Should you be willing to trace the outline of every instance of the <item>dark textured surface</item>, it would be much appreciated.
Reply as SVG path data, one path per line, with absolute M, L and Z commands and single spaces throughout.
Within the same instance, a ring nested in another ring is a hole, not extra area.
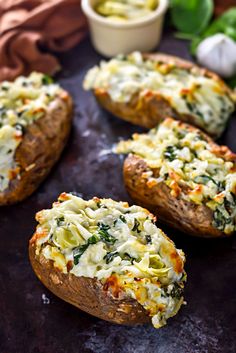
M 82 79 L 88 68 L 97 63 L 100 58 L 93 50 L 90 43 L 86 41 L 75 49 L 61 58 L 65 69 L 59 78 L 63 86 L 73 95 L 75 102 L 74 126 L 70 141 L 60 161 L 47 179 L 34 195 L 19 205 L 0 209 L 0 353 L 7 353 L 144 353 L 214 353 L 236 353 L 236 238 L 209 241 L 187 237 L 173 230 L 167 230 L 168 234 L 174 239 L 178 247 L 182 247 L 187 255 L 186 269 L 188 273 L 188 281 L 185 296 L 188 303 L 175 318 L 169 320 L 169 325 L 157 331 L 150 326 L 132 328 L 119 326 L 107 323 L 86 314 L 65 303 L 47 291 L 34 275 L 29 264 L 27 251 L 28 241 L 32 234 L 35 226 L 34 215 L 36 211 L 49 206 L 61 191 L 76 191 L 86 198 L 94 196 L 112 197 L 116 200 L 129 200 L 122 182 L 122 158 L 110 153 L 111 145 L 122 137 L 126 138 L 139 129 L 112 117 L 99 108 L 91 94 L 82 90 L 81 85 Z M 186 43 L 173 39 L 170 35 L 166 35 L 162 42 L 160 49 L 165 52 L 189 59 Z M 234 116 L 222 141 L 236 151 L 236 122 Z

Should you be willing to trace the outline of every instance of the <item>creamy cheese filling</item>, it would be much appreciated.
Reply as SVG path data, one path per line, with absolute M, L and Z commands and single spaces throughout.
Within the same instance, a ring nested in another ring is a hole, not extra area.
M 137 206 L 130 206 L 126 203 L 116 202 L 110 199 L 94 199 L 87 201 L 73 195 L 64 193 L 59 197 L 58 202 L 54 204 L 52 209 L 44 210 L 38 213 L 36 218 L 39 223 L 35 236 L 37 249 L 36 254 L 42 254 L 46 258 L 54 261 L 54 266 L 58 268 L 63 272 L 85 277 L 96 278 L 101 281 L 104 290 L 109 290 L 116 298 L 123 292 L 135 299 L 148 311 L 155 327 L 162 327 L 168 318 L 176 314 L 183 302 L 183 283 L 186 277 L 183 268 L 185 258 L 182 251 L 176 249 L 174 245 L 155 224 L 155 217 L 146 210 Z
M 103 0 L 99 0 L 95 7 L 95 11 L 100 15 L 105 17 L 106 19 L 114 21 L 121 21 L 134 20 L 150 14 L 156 9 L 159 3 L 157 0 Z
M 150 187 L 163 181 L 171 190 L 171 195 L 199 204 L 204 204 L 208 207 L 213 210 L 214 214 L 213 226 L 228 234 L 236 230 L 236 171 L 234 162 L 225 160 L 216 154 L 213 145 L 209 144 L 201 133 L 192 129 L 181 123 L 172 119 L 168 118 L 156 128 L 145 134 L 134 134 L 132 140 L 122 141 L 118 144 L 116 149 L 117 153 L 132 153 L 144 159 L 151 170 L 145 174 Z M 154 170 L 158 170 L 158 177 L 154 175 Z
M 0 193 L 9 187 L 9 181 L 17 177 L 20 178 L 20 168 L 14 160 L 15 152 L 23 137 L 25 127 L 41 117 L 44 116 L 49 105 L 61 91 L 60 87 L 52 82 L 51 78 L 40 73 L 33 73 L 28 77 L 19 76 L 14 82 L 3 81 L 0 85 Z
M 229 117 L 236 107 L 233 100 L 225 90 L 221 83 L 208 77 L 201 75 L 197 69 L 187 70 L 179 68 L 173 63 L 167 64 L 150 60 L 144 60 L 140 52 L 135 52 L 127 56 L 119 56 L 107 62 L 101 62 L 100 67 L 97 66 L 89 70 L 84 81 L 84 87 L 86 90 L 93 89 L 103 89 L 107 91 L 113 101 L 124 103 L 129 102 L 135 94 L 145 95 L 149 90 L 155 93 L 160 93 L 178 113 L 185 114 L 191 114 L 195 119 L 196 124 L 210 133 L 219 136 L 222 132 Z

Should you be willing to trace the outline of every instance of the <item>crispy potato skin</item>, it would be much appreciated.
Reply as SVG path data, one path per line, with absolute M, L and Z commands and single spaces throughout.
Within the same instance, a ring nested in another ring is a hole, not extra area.
M 134 95 L 130 101 L 126 103 L 115 102 L 110 97 L 107 91 L 103 89 L 95 89 L 94 94 L 100 105 L 114 115 L 122 119 L 137 125 L 147 128 L 153 128 L 162 120 L 167 116 L 170 116 L 174 118 L 194 125 L 198 125 L 195 116 L 188 114 L 181 114 L 171 107 L 167 99 L 166 99 L 159 93 L 155 93 L 151 91 L 147 91 L 144 93 Z M 213 79 L 219 81 L 225 92 L 232 94 L 231 90 L 224 83 L 217 75 L 205 69 L 201 68 L 190 62 L 180 59 L 176 57 L 163 54 L 143 54 L 143 57 L 149 59 L 166 63 L 174 62 L 179 67 L 188 70 L 195 68 L 200 74 Z M 204 125 L 199 127 L 204 129 Z
M 31 264 L 36 275 L 43 284 L 52 292 L 57 296 L 67 302 L 88 313 L 104 320 L 119 324 L 130 325 L 143 324 L 149 322 L 150 318 L 144 308 L 135 300 L 125 296 L 125 293 L 118 298 L 114 298 L 109 291 L 105 290 L 100 282 L 96 279 L 83 277 L 78 277 L 72 274 L 63 274 L 60 270 L 55 268 L 52 261 L 46 259 L 41 253 L 38 257 L 35 252 L 35 241 L 30 241 L 29 248 L 29 256 Z
M 46 115 L 36 121 L 32 124 L 28 126 L 22 140 L 15 153 L 15 160 L 20 168 L 20 179 L 14 178 L 16 179 L 11 180 L 8 188 L 2 192 L 0 192 L 0 206 L 4 205 L 13 204 L 23 200 L 32 194 L 49 173 L 54 164 L 57 162 L 65 145 L 71 128 L 72 112 L 72 100 L 70 96 L 64 93 L 63 98 L 58 98 L 50 104 Z M 28 166 L 33 166 L 32 169 L 27 170 Z
M 204 205 L 198 205 L 192 202 L 188 202 L 178 197 L 171 196 L 170 188 L 163 182 L 150 186 L 148 183 L 144 173 L 150 170 L 146 162 L 140 157 L 130 154 L 125 160 L 123 168 L 123 175 L 125 184 L 128 192 L 134 201 L 141 206 L 146 208 L 156 214 L 158 219 L 165 223 L 186 233 L 199 237 L 211 238 L 214 237 L 226 237 L 227 235 L 216 228 L 212 226 L 213 216 L 213 211 Z M 179 121 L 179 126 L 188 129 L 188 131 L 197 131 L 209 144 L 213 153 L 226 161 L 231 161 L 236 163 L 236 154 L 231 151 L 227 146 L 221 146 L 215 143 L 209 136 L 192 126 Z M 159 177 L 158 170 L 153 170 L 154 176 Z

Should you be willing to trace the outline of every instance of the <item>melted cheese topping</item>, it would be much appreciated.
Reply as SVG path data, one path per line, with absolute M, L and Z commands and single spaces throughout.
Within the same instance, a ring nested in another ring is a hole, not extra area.
M 22 140 L 25 127 L 32 123 L 36 120 L 45 115 L 49 105 L 62 90 L 60 88 L 57 84 L 52 83 L 52 81 L 48 76 L 38 73 L 33 73 L 28 77 L 19 77 L 13 82 L 4 81 L 0 85 L 0 193 L 9 187 L 9 181 L 17 177 L 20 178 L 20 169 L 14 160 L 15 151 Z
M 161 94 L 178 113 L 194 115 L 195 124 L 212 134 L 218 137 L 223 131 L 226 123 L 230 115 L 234 110 L 235 106 L 233 100 L 225 90 L 221 83 L 211 78 L 204 76 L 197 69 L 187 70 L 179 68 L 173 63 L 168 64 L 149 60 L 144 60 L 140 52 L 136 52 L 125 57 L 123 55 L 113 59 L 108 62 L 101 62 L 100 67 L 97 66 L 89 70 L 84 81 L 84 87 L 86 90 L 93 89 L 103 89 L 107 91 L 113 101 L 124 103 L 129 102 L 135 94 L 145 95 L 147 92 L 151 92 Z
M 53 261 L 55 266 L 63 272 L 85 277 L 96 278 L 101 281 L 104 290 L 108 290 L 113 296 L 118 297 L 122 292 L 135 299 L 146 309 L 152 318 L 153 325 L 158 328 L 166 324 L 166 319 L 176 314 L 183 302 L 183 282 L 185 278 L 183 267 L 185 259 L 183 252 L 176 249 L 174 245 L 155 224 L 155 217 L 146 210 L 137 206 L 130 206 L 126 203 L 116 202 L 110 199 L 100 199 L 96 198 L 86 201 L 73 195 L 64 193 L 59 196 L 59 202 L 53 204 L 53 208 L 39 212 L 36 217 L 39 224 L 32 240 L 37 246 L 36 255 L 42 253 L 44 257 Z
M 199 204 L 203 204 L 213 210 L 213 226 L 228 234 L 234 232 L 236 228 L 236 183 L 235 162 L 229 161 L 217 155 L 214 144 L 209 144 L 199 130 L 194 130 L 189 126 L 169 118 L 146 134 L 134 134 L 132 140 L 122 141 L 117 146 L 116 153 L 132 153 L 140 157 L 145 160 L 150 170 L 145 176 L 150 186 L 163 182 L 171 189 L 171 194 L 176 197 Z M 154 176 L 154 170 L 158 170 L 158 177 Z

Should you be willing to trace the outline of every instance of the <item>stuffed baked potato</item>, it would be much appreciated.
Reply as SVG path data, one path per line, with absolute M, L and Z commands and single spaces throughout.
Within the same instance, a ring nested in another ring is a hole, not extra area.
M 135 124 L 148 128 L 154 128 L 164 117 L 169 116 L 190 123 L 199 127 L 214 137 L 221 136 L 230 115 L 235 110 L 235 95 L 218 76 L 189 62 L 183 60 L 172 56 L 161 54 L 143 54 L 136 52 L 126 56 L 119 56 L 107 62 L 102 62 L 100 66 L 93 67 L 87 74 L 84 81 L 84 88 L 87 90 L 91 89 L 98 101 L 103 107 L 116 116 Z
M 178 311 L 183 302 L 183 288 L 186 277 L 183 267 L 185 259 L 183 252 L 176 249 L 173 243 L 155 224 L 155 217 L 145 209 L 138 206 L 130 206 L 123 202 L 116 202 L 110 199 L 101 199 L 97 198 L 87 201 L 71 194 L 62 193 L 51 209 L 45 210 L 37 213 L 36 219 L 39 223 L 29 245 L 29 255 L 32 266 L 36 274 L 43 284 L 56 295 L 80 309 L 105 320 L 117 323 L 130 325 L 139 324 L 151 321 L 156 328 L 163 326 L 168 318 L 174 316 Z
M 134 134 L 132 140 L 120 142 L 116 148 L 116 152 L 129 154 L 124 163 L 124 179 L 128 192 L 136 203 L 145 207 L 158 214 L 158 218 L 164 222 L 187 233 L 201 237 L 220 237 L 233 234 L 236 227 L 236 155 L 225 146 L 220 146 L 216 144 L 203 132 L 192 126 L 167 117 L 158 127 L 145 134 Z
M 71 127 L 72 107 L 72 101 L 69 94 L 52 81 L 48 76 L 38 73 L 33 73 L 28 77 L 19 77 L 13 82 L 3 82 L 0 86 L 0 205 L 12 204 L 21 201 L 32 193 L 38 186 L 46 176 L 59 157 L 64 147 Z

